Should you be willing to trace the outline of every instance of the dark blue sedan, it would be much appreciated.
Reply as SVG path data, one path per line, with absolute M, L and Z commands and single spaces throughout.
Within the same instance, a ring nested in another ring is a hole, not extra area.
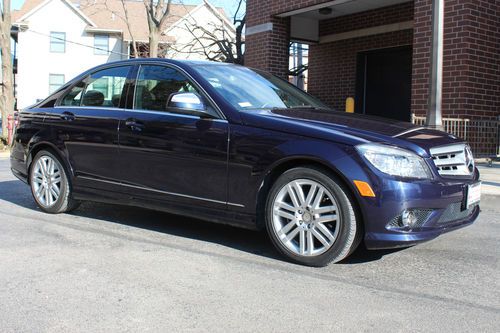
M 282 80 L 267 73 L 235 65 L 204 62 L 184 62 L 160 59 L 140 59 L 107 64 L 89 70 L 65 85 L 45 100 L 20 112 L 11 157 L 12 172 L 20 179 L 28 183 L 38 206 L 47 213 L 61 213 L 73 210 L 84 200 L 133 205 L 254 229 L 266 228 L 271 240 L 280 252 L 294 262 L 314 266 L 321 266 L 344 259 L 363 241 L 369 249 L 404 247 L 432 239 L 443 233 L 471 224 L 479 214 L 480 187 L 479 174 L 467 143 L 446 133 L 389 120 L 336 112 L 309 95 Z

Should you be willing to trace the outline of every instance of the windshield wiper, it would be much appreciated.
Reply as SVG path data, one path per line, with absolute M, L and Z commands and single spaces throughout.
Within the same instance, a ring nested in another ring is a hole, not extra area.
M 291 106 L 287 108 L 296 109 L 317 109 L 319 108 L 314 106 L 308 105 L 305 105 L 301 106 Z
M 269 108 L 272 110 L 279 110 L 296 109 L 317 109 L 317 107 L 308 105 L 306 106 L 295 106 L 279 107 L 275 107 Z

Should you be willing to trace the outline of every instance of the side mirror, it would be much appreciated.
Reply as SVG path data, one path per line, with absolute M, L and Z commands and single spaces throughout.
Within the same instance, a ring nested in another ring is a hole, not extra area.
M 197 94 L 188 92 L 178 92 L 180 93 L 175 93 L 171 95 L 167 104 L 167 107 L 184 109 L 204 112 L 207 109 L 201 98 Z

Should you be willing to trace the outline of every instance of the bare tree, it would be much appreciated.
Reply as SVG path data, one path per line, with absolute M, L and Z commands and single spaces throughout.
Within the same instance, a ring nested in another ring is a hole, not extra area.
M 13 78 L 13 65 L 11 57 L 11 0 L 3 0 L 1 9 L 0 30 L 1 66 L 1 88 L 2 94 L 0 97 L 0 110 L 2 118 L 2 136 L 7 138 L 7 117 L 14 113 L 14 101 Z
M 193 17 L 188 17 L 183 24 L 182 28 L 191 35 L 191 39 L 188 43 L 172 45 L 171 48 L 174 52 L 188 54 L 198 54 L 203 56 L 209 60 L 240 64 L 244 64 L 244 43 L 243 32 L 246 20 L 246 14 L 241 12 L 244 8 L 245 0 L 240 0 L 233 18 L 234 32 L 227 28 L 227 23 L 223 22 L 220 24 L 212 23 L 206 26 L 199 25 Z
M 131 27 L 131 22 L 126 4 L 126 0 L 120 0 L 124 11 L 124 17 L 120 16 L 125 23 L 127 27 L 127 29 L 132 40 L 132 46 L 133 56 L 134 58 L 138 58 L 139 56 L 137 43 L 134 37 L 134 34 Z
M 236 11 L 233 17 L 233 24 L 235 25 L 236 33 L 235 43 L 236 55 L 236 61 L 233 62 L 243 65 L 244 63 L 244 41 L 242 36 L 244 28 L 246 24 L 246 13 L 239 19 L 239 14 L 240 10 L 243 6 L 244 0 L 240 0 Z
M 158 57 L 158 50 L 159 40 L 162 32 L 165 26 L 166 19 L 168 18 L 170 10 L 171 0 L 162 0 L 143 0 L 146 10 L 148 19 L 149 35 L 149 57 Z

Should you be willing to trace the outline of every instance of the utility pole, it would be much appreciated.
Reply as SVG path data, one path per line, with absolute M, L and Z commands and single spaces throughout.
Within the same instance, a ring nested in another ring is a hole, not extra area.
M 1 66 L 0 73 L 2 85 L 0 87 L 0 111 L 2 122 L 2 137 L 6 139 L 8 130 L 7 127 L 9 114 L 11 117 L 14 112 L 14 95 L 13 72 L 13 64 L 11 52 L 11 13 L 10 0 L 3 0 L 1 5 L 0 26 L 0 42 Z
M 429 105 L 426 120 L 426 126 L 442 130 L 442 81 L 443 59 L 443 47 L 444 15 L 444 0 L 433 0 L 432 17 L 432 46 L 430 64 L 431 62 L 431 67 L 429 93 Z

